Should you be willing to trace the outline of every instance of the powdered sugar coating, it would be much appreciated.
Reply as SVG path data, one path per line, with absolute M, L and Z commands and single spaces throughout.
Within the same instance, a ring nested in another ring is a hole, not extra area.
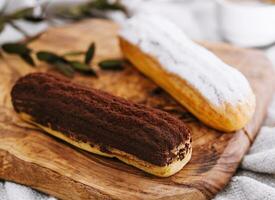
M 253 94 L 249 84 L 245 77 L 237 70 L 226 64 L 212 53 L 203 47 L 195 43 L 191 40 L 174 24 L 161 16 L 149 15 L 142 14 L 144 15 L 138 15 L 128 20 L 124 25 L 120 33 L 121 37 L 140 48 L 143 52 L 152 56 L 158 60 L 161 65 L 167 72 L 175 74 L 188 82 L 192 86 L 200 92 L 202 96 L 216 106 L 220 106 L 226 103 L 234 105 L 247 101 L 247 98 Z

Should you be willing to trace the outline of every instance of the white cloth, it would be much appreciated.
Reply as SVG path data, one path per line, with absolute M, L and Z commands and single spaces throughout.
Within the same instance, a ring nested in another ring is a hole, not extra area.
M 250 149 L 247 155 L 246 154 L 239 169 L 225 189 L 216 196 L 214 200 L 229 200 L 233 199 L 248 200 L 271 200 L 275 199 L 275 125 L 275 94 L 273 100 L 269 108 L 267 117 L 263 127 L 261 129 L 254 143 Z
M 228 186 L 215 197 L 215 200 L 255 200 L 260 199 L 269 200 L 275 199 L 275 94 L 273 101 L 269 108 L 267 117 L 263 126 L 258 136 L 247 155 L 244 158 L 237 172 L 232 178 Z M 121 0 L 129 7 L 133 14 L 141 12 L 152 12 L 166 16 L 177 24 L 193 39 L 216 40 L 220 40 L 214 11 L 215 7 L 212 0 L 146 0 Z M 0 182 L 0 200 L 53 200 L 55 198 L 44 195 L 30 188 L 5 181 L 7 182 Z M 14 33 L 9 26 L 0 37 L 0 43 L 7 40 L 15 40 L 21 37 Z M 275 65 L 275 47 L 267 49 L 266 53 Z M 124 18 L 121 14 L 115 13 L 110 13 L 109 16 L 118 22 L 123 23 Z M 9 1 L 20 2 L 21 6 L 27 5 L 35 4 L 35 0 L 11 0 Z M 74 0 L 61 0 L 68 5 Z M 46 29 L 47 25 L 41 25 L 40 30 Z M 54 12 L 55 7 L 53 4 L 50 12 Z M 61 1 L 52 1 L 59 4 Z M 39 31 L 37 28 L 34 30 Z M 0 5 L 1 8 L 1 0 Z

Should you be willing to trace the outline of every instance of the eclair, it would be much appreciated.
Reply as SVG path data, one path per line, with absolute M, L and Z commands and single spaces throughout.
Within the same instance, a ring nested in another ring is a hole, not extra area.
M 226 64 L 212 53 L 203 47 L 195 43 L 186 36 L 183 31 L 174 24 L 168 20 L 159 16 L 142 14 L 135 16 L 130 19 L 123 25 L 119 34 L 121 48 L 124 55 L 136 68 L 155 82 L 166 91 L 195 116 L 207 125 L 215 129 L 227 132 L 238 130 L 244 127 L 252 117 L 255 110 L 255 96 L 246 78 L 236 69 Z
M 13 107 L 22 119 L 40 128 L 46 132 L 77 147 L 90 152 L 104 156 L 110 157 L 114 157 L 126 163 L 156 176 L 165 177 L 173 175 L 184 167 L 190 159 L 192 150 L 190 132 L 183 122 L 166 112 L 139 104 L 134 103 L 99 90 L 87 88 L 71 82 L 67 79 L 44 73 L 33 73 L 20 78 L 13 87 L 11 93 Z

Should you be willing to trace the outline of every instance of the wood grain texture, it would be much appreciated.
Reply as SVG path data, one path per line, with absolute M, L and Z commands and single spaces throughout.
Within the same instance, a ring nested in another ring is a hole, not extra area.
M 38 63 L 38 68 L 32 68 L 15 56 L 5 55 L 0 61 L 0 178 L 27 185 L 62 199 L 208 199 L 212 197 L 226 185 L 238 166 L 242 158 L 254 139 L 263 120 L 273 92 L 274 76 L 271 65 L 265 56 L 259 51 L 241 49 L 224 44 L 202 43 L 229 64 L 237 67 L 248 78 L 257 97 L 257 106 L 255 116 L 246 128 L 233 134 L 225 134 L 208 128 L 198 121 L 166 93 L 158 88 L 154 83 L 139 73 L 136 69 L 129 65 L 124 70 L 119 72 L 103 71 L 97 68 L 96 63 L 104 58 L 117 58 L 121 57 L 116 35 L 118 29 L 117 25 L 107 21 L 97 20 L 89 20 L 80 23 L 59 28 L 54 28 L 47 31 L 38 39 L 31 43 L 31 47 L 37 50 L 51 50 L 61 53 L 71 50 L 85 50 L 92 40 L 96 42 L 96 57 L 92 64 L 97 71 L 99 78 L 76 75 L 74 81 L 90 87 L 101 89 L 136 102 L 141 103 L 167 111 L 183 120 L 193 132 L 193 155 L 191 161 L 183 170 L 169 178 L 158 178 L 147 174 L 139 170 L 113 159 L 105 158 L 90 154 L 75 148 L 40 131 L 31 126 L 20 121 L 12 109 L 10 99 L 10 90 L 15 81 L 21 76 L 34 71 L 47 71 L 57 73 L 44 63 Z

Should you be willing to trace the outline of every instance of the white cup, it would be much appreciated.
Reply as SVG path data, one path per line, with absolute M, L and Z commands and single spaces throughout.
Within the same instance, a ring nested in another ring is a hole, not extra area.
M 218 24 L 220 31 L 222 37 L 229 42 L 233 43 L 240 46 L 247 47 L 258 47 L 265 46 L 271 44 L 275 42 L 275 5 L 260 3 L 260 0 L 259 3 L 246 1 L 246 3 L 240 1 L 220 0 L 216 0 L 217 4 L 217 10 Z

